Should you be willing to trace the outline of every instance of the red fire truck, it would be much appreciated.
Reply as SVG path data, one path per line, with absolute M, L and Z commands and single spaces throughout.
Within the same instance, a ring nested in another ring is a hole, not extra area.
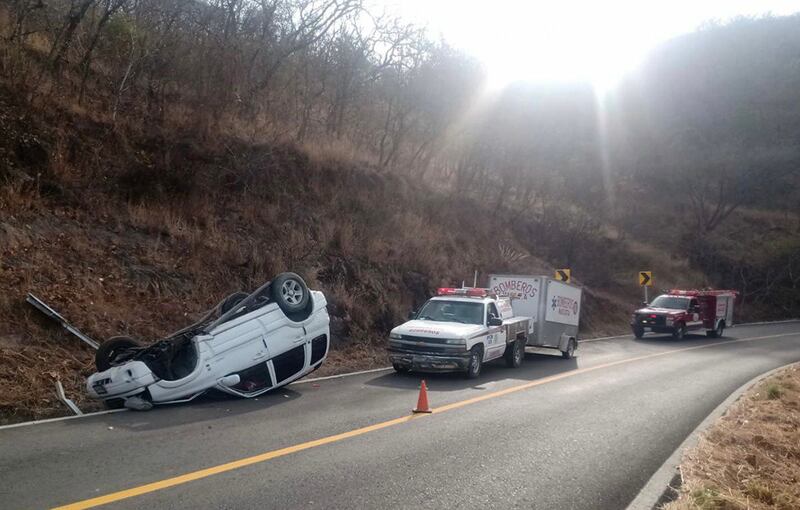
M 642 338 L 646 331 L 672 334 L 673 338 L 682 339 L 688 331 L 705 330 L 708 337 L 715 338 L 722 336 L 725 327 L 733 325 L 733 307 L 737 292 L 732 290 L 684 290 L 674 289 L 665 294 L 658 296 L 646 307 L 635 311 L 631 319 L 632 332 L 636 338 Z

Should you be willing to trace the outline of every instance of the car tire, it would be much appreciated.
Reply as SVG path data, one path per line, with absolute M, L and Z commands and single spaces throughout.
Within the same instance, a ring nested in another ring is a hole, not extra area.
M 113 359 L 123 350 L 136 347 L 140 347 L 140 344 L 128 336 L 117 336 L 108 339 L 100 345 L 95 354 L 95 364 L 99 372 L 105 371 L 111 368 Z
M 710 330 L 706 332 L 707 336 L 710 338 L 720 338 L 723 336 L 725 325 L 724 321 L 720 321 L 715 330 Z
M 575 341 L 574 339 L 570 339 L 568 343 L 567 350 L 565 351 L 561 351 L 562 358 L 567 359 L 572 359 L 574 356 L 574 352 L 576 347 L 575 345 Z
M 632 329 L 633 334 L 636 339 L 640 339 L 644 337 L 645 332 L 644 328 L 639 326 L 634 326 Z
M 272 301 L 276 303 L 287 316 L 293 317 L 294 321 L 301 314 L 307 312 L 301 321 L 310 314 L 310 291 L 304 281 L 298 274 L 288 272 L 280 274 L 272 280 L 270 287 L 270 294 Z
M 504 355 L 505 363 L 508 368 L 518 368 L 522 365 L 524 358 L 524 341 L 519 339 L 507 345 L 506 351 Z
M 399 374 L 404 374 L 409 373 L 410 369 L 409 367 L 393 363 L 392 365 L 394 370 Z
M 686 326 L 683 324 L 678 324 L 673 331 L 672 337 L 676 340 L 681 340 L 685 338 L 686 334 Z
M 220 307 L 220 313 L 224 314 L 232 309 L 248 296 L 248 294 L 240 291 L 241 292 L 236 292 L 228 296 L 222 303 Z
M 474 379 L 479 377 L 481 373 L 483 362 L 483 350 L 481 345 L 476 345 L 470 351 L 470 357 L 466 372 L 466 377 L 470 379 Z

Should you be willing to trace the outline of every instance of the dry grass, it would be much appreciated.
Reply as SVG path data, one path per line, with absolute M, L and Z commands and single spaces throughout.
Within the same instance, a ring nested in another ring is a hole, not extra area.
M 477 200 L 452 196 L 393 173 L 380 172 L 369 165 L 354 163 L 352 149 L 343 145 L 319 146 L 309 151 L 294 145 L 252 145 L 228 137 L 202 146 L 191 133 L 174 133 L 166 137 L 107 123 L 69 108 L 36 109 L 12 102 L 12 95 L 0 96 L 0 149 L 13 156 L 15 141 L 33 135 L 47 156 L 36 164 L 10 161 L 24 175 L 40 176 L 40 180 L 17 177 L 0 181 L 0 319 L 0 421 L 42 418 L 67 411 L 54 398 L 54 379 L 61 379 L 68 394 L 84 409 L 98 404 L 86 401 L 82 381 L 92 370 L 92 351 L 44 320 L 23 301 L 26 291 L 35 293 L 96 340 L 123 333 L 148 342 L 179 329 L 230 292 L 256 287 L 278 272 L 296 270 L 328 297 L 334 350 L 321 375 L 385 365 L 385 335 L 437 287 L 470 280 L 473 272 L 551 273 L 552 266 L 540 258 L 546 241 L 514 230 L 526 219 L 515 218 L 516 225 Z M 617 332 L 625 325 L 627 304 L 612 293 L 587 293 L 587 334 Z
M 666 505 L 665 510 L 761 509 L 797 510 L 800 506 L 800 364 L 795 364 L 749 390 L 701 439 L 697 446 L 685 455 L 681 468 L 683 483 L 679 500 Z

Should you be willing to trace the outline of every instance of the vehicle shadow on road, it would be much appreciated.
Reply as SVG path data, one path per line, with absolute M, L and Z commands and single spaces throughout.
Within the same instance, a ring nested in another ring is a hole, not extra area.
M 660 334 L 646 335 L 640 339 L 633 338 L 634 342 L 646 344 L 670 344 L 681 345 L 686 343 L 695 342 L 699 340 L 704 340 L 710 342 L 723 342 L 727 340 L 736 340 L 736 338 L 726 336 L 715 338 L 709 337 L 703 333 L 701 334 L 696 334 L 688 333 L 681 339 L 676 339 L 668 334 Z
M 486 383 L 508 380 L 514 380 L 531 381 L 573 370 L 577 368 L 577 358 L 564 359 L 558 354 L 526 353 L 523 365 L 516 369 L 506 367 L 501 360 L 495 360 L 484 365 L 481 375 L 475 379 L 467 379 L 463 372 L 418 372 L 414 371 L 405 373 L 388 372 L 367 381 L 364 385 L 417 391 L 421 380 L 425 379 L 428 389 L 436 391 L 458 391 L 468 389 L 487 391 Z
M 240 416 L 253 412 L 260 412 L 292 401 L 303 395 L 299 392 L 283 387 L 251 399 L 242 398 L 213 390 L 189 402 L 157 406 L 152 410 L 143 412 L 137 411 L 109 414 L 94 419 L 102 418 L 108 426 L 131 431 L 148 431 L 218 420 L 219 418 Z M 81 420 L 66 420 L 65 425 L 81 425 Z

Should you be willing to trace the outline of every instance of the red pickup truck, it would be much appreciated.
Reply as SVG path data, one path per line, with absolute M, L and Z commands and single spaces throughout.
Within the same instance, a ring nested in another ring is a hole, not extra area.
M 733 325 L 733 306 L 737 292 L 732 290 L 683 290 L 673 289 L 666 294 L 658 296 L 646 307 L 635 311 L 631 319 L 632 332 L 636 338 L 642 338 L 646 331 L 661 333 L 670 333 L 676 339 L 682 339 L 688 331 L 705 330 L 708 337 L 714 338 L 721 337 L 726 327 Z

